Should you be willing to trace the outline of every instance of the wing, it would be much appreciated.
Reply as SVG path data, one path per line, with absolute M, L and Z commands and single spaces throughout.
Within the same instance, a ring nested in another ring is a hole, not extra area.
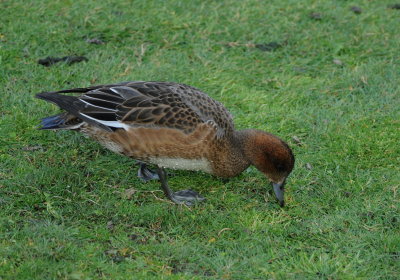
M 147 127 L 152 127 L 175 128 L 187 133 L 193 132 L 200 123 L 210 123 L 217 128 L 217 136 L 221 136 L 229 134 L 234 130 L 233 120 L 230 114 L 222 104 L 214 100 L 204 93 L 197 89 L 186 85 L 173 83 L 161 82 L 128 82 L 120 84 L 99 86 L 87 88 L 74 89 L 56 92 L 61 93 L 83 92 L 81 96 L 77 97 L 82 105 L 79 110 L 79 114 L 85 119 L 112 128 Z

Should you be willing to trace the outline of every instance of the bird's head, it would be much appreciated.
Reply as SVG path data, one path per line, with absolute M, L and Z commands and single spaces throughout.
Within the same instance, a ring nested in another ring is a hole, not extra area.
M 286 180 L 294 166 L 295 158 L 289 146 L 283 141 L 274 135 L 258 130 L 249 130 L 247 140 L 244 144 L 244 152 L 249 161 L 253 165 L 271 181 L 275 195 L 279 202 L 280 206 L 284 206 L 284 188 Z

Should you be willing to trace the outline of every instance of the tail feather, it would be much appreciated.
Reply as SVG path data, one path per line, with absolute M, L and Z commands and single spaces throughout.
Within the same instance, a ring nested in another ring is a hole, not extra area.
M 45 129 L 43 130 L 52 129 L 52 130 L 59 129 L 76 129 L 80 127 L 82 125 L 83 121 L 80 119 L 66 112 L 47 117 L 42 119 L 41 122 L 39 129 Z
M 66 111 L 72 113 L 70 114 L 79 115 L 79 111 L 84 108 L 83 106 L 77 97 L 64 95 L 59 94 L 55 92 L 44 92 L 36 95 L 36 98 L 42 99 L 44 100 L 55 104 Z
M 64 122 L 64 118 L 65 114 L 58 114 L 56 115 L 47 117 L 42 119 L 41 121 L 41 125 L 40 129 L 58 129 L 62 127 L 60 127 Z
M 62 109 L 66 111 L 71 115 L 75 116 L 77 118 L 90 124 L 94 125 L 107 131 L 113 131 L 110 128 L 92 119 L 87 117 L 83 114 L 79 113 L 85 108 L 85 103 L 80 101 L 78 97 L 59 94 L 58 92 L 44 92 L 36 95 L 36 98 L 42 99 L 55 104 Z M 42 129 L 58 129 L 56 128 L 49 128 L 52 126 L 60 126 L 62 121 L 61 114 L 45 118 L 41 121 L 43 126 Z

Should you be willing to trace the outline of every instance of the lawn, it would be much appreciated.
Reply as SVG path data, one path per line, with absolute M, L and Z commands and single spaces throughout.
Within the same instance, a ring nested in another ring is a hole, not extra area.
M 127 1 L 2 0 L 0 7 L 0 279 L 398 279 L 400 274 L 400 39 L 399 26 L 400 10 L 388 7 L 393 1 L 317 1 L 313 0 L 233 1 Z M 165 200 L 157 182 L 144 183 L 137 178 L 136 162 L 115 154 L 77 133 L 66 131 L 55 132 L 36 130 L 41 118 L 58 112 L 56 106 L 34 98 L 38 92 L 130 80 L 176 81 L 197 87 L 224 104 L 234 116 L 237 128 L 258 128 L 278 135 L 289 143 L 296 156 L 295 168 L 287 183 L 287 203 L 284 209 L 279 207 L 264 176 L 252 167 L 228 182 L 199 172 L 175 171 L 169 182 L 174 189 L 194 188 L 208 200 L 192 208 L 174 205 Z M 38 64 L 39 58 L 83 55 L 89 60 L 73 64 L 61 62 L 48 67 Z M 356 5 L 362 10 L 352 9 Z

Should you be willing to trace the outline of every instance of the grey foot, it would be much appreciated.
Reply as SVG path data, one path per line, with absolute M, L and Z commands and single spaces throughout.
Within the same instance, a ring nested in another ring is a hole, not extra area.
M 196 192 L 192 190 L 182 190 L 172 193 L 172 195 L 171 200 L 175 203 L 180 204 L 184 204 L 188 206 L 191 206 L 195 204 L 204 200 L 206 199 Z
M 157 173 L 147 167 L 147 165 L 143 163 L 139 163 L 138 177 L 145 182 L 147 182 L 151 180 L 159 180 L 159 177 Z

